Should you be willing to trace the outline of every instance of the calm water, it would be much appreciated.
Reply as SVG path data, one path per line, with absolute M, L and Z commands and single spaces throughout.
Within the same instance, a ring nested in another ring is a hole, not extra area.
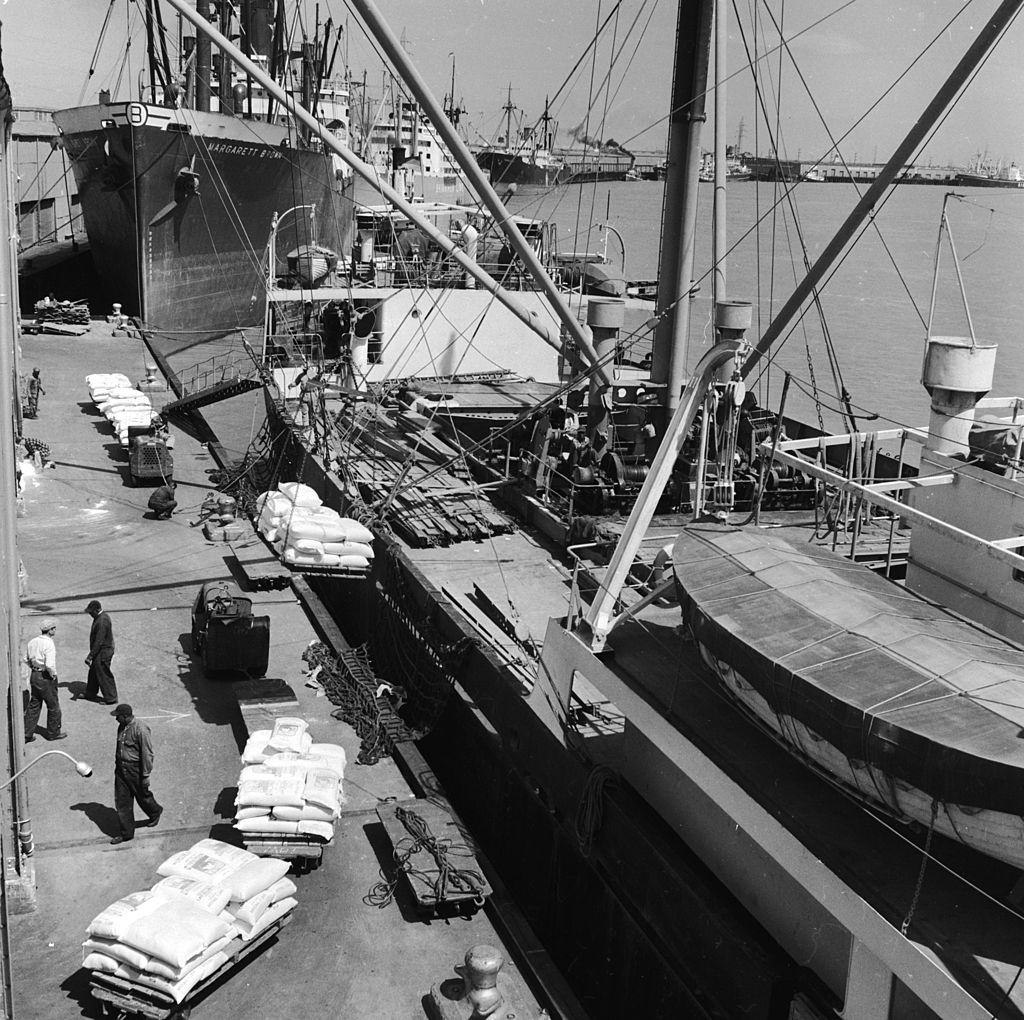
M 898 189 L 874 218 L 883 240 L 870 227 L 822 290 L 823 311 L 844 380 L 855 404 L 903 424 L 925 424 L 929 402 L 919 380 L 940 215 L 946 187 L 909 186 Z M 780 208 L 773 217 L 774 185 L 740 182 L 728 188 L 728 244 L 738 245 L 728 258 L 728 296 L 755 304 L 754 337 L 762 331 L 802 274 L 801 232 L 811 262 L 858 200 L 853 185 L 809 184 L 794 190 L 795 213 Z M 1020 256 L 1024 228 L 1024 190 L 957 189 L 966 201 L 951 201 L 948 208 L 976 336 L 1000 344 L 993 396 L 1024 393 L 1024 259 Z M 562 187 L 545 194 L 519 194 L 514 201 L 516 212 L 555 219 L 561 249 L 594 250 L 600 245 L 595 223 L 608 222 L 621 234 L 623 245 L 611 236 L 607 252 L 614 262 L 624 246 L 627 279 L 654 279 L 657 274 L 663 184 L 655 181 Z M 791 371 L 797 384 L 810 387 L 809 350 L 822 402 L 833 406 L 835 387 L 828 364 L 820 317 L 813 310 L 779 349 L 772 369 L 760 378 L 761 396 L 775 406 L 784 369 Z M 933 334 L 970 335 L 947 241 L 943 244 Z M 711 185 L 701 185 L 695 278 L 705 275 L 711 262 Z M 691 317 L 691 364 L 707 341 L 710 285 L 706 280 Z M 813 402 L 791 387 L 788 409 L 803 416 L 814 415 Z M 825 426 L 837 429 L 838 419 L 824 409 Z M 758 234 L 742 239 L 763 216 Z

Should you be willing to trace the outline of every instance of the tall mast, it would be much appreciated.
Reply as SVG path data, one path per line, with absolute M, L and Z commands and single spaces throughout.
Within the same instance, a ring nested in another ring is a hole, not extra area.
M 511 121 L 512 113 L 515 108 L 511 100 L 511 83 L 509 83 L 508 90 L 508 97 L 504 109 L 506 113 L 506 121 L 505 144 L 507 149 L 512 152 Z
M 210 83 L 212 71 L 212 63 L 211 42 L 209 37 L 204 31 L 196 32 L 195 110 L 199 112 L 210 112 Z M 210 21 L 210 0 L 196 0 L 196 14 L 206 22 Z
M 714 0 L 681 0 L 678 19 L 667 160 L 668 168 L 663 209 L 662 242 L 657 303 L 660 319 L 655 332 L 651 380 L 666 385 L 666 418 L 670 417 L 679 403 L 684 377 L 690 313 L 689 293 L 692 278 L 697 200 L 697 179 L 700 161 L 700 126 L 706 118 L 705 106 Z
M 715 5 L 715 81 L 714 104 L 714 151 L 715 167 L 713 212 L 714 226 L 713 249 L 713 308 L 726 299 L 726 176 L 727 172 L 726 149 L 726 43 L 727 3 L 721 2 Z

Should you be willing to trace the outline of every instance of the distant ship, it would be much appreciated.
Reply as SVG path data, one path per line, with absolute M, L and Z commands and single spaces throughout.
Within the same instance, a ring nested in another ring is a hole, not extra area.
M 264 251 L 275 215 L 282 219 L 277 235 L 282 254 L 303 244 L 320 244 L 339 252 L 346 249 L 352 217 L 349 180 L 343 173 L 343 164 L 278 110 L 262 88 L 233 75 L 231 63 L 220 56 L 213 62 L 209 44 L 196 44 L 194 59 L 174 71 L 152 37 L 147 101 L 114 101 L 102 91 L 99 104 L 60 111 L 53 115 L 74 170 L 85 225 L 96 266 L 128 315 L 138 316 L 150 329 L 181 335 L 215 335 L 258 322 L 263 317 Z M 304 44 L 302 87 L 320 119 L 340 138 L 348 136 L 347 93 L 343 83 L 332 80 L 325 40 Z M 273 0 L 243 0 L 238 23 L 262 59 L 283 78 L 287 63 L 282 12 L 275 23 Z M 223 16 L 231 21 L 230 7 L 224 6 Z
M 511 85 L 509 85 L 508 98 L 503 108 L 506 115 L 504 145 L 489 146 L 477 152 L 475 157 L 480 167 L 488 172 L 492 183 L 497 187 L 512 184 L 551 186 L 568 181 L 572 173 L 564 161 L 552 152 L 556 129 L 551 129 L 552 122 L 547 103 L 540 121 L 541 129 L 539 135 L 535 128 L 520 128 L 518 142 L 513 144 L 512 115 L 516 108 L 511 99 Z
M 957 186 L 972 187 L 1024 188 L 1024 178 L 1019 167 L 1014 163 L 1005 166 L 1001 165 L 994 167 L 982 163 L 978 160 L 969 171 L 955 174 L 954 182 Z

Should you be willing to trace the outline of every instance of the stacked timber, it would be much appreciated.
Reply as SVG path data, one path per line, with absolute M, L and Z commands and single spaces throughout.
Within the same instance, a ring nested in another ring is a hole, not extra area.
M 90 322 L 90 313 L 87 303 L 83 301 L 73 302 L 68 301 L 54 302 L 45 300 L 36 303 L 34 310 L 37 324 L 52 323 L 67 325 L 83 325 L 88 326 Z
M 512 531 L 512 522 L 479 492 L 459 449 L 430 426 L 429 420 L 419 414 L 366 406 L 348 428 L 337 453 L 343 475 L 366 505 L 382 511 L 392 529 L 414 547 L 446 546 Z

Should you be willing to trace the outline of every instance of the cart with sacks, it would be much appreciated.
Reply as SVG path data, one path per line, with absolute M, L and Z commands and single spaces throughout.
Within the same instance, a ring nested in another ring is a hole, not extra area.
M 255 959 L 263 948 L 276 939 L 291 920 L 296 886 L 287 876 L 287 862 L 261 858 L 243 849 L 208 838 L 166 860 L 157 871 L 161 879 L 150 889 L 132 893 L 103 910 L 89 925 L 83 948 L 83 966 L 90 972 L 89 991 L 107 1017 L 141 1016 L 155 1020 L 178 1020 L 189 1016 L 194 1005 L 213 987 Z
M 250 735 L 242 754 L 242 769 L 239 777 L 234 826 L 247 850 L 262 856 L 291 861 L 297 872 L 311 870 L 321 862 L 324 850 L 333 843 L 335 824 L 344 802 L 343 781 L 346 758 L 344 749 L 338 745 L 314 742 L 305 720 L 292 717 L 276 718 L 273 730 L 257 730 Z

